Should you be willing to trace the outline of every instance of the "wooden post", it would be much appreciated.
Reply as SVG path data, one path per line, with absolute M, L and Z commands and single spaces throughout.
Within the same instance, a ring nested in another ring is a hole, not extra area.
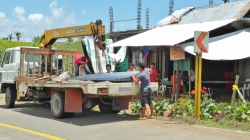
M 231 105 L 235 100 L 236 92 L 236 90 L 233 90 L 231 101 Z M 239 86 L 238 85 L 239 79 L 239 75 L 236 75 L 234 86 L 235 85 Z
M 239 89 L 237 87 L 237 90 L 236 90 L 238 94 L 243 102 L 243 103 L 247 103 L 246 102 L 241 93 Z
M 176 60 L 176 70 L 175 83 L 176 88 L 174 89 L 176 89 L 175 94 L 175 100 L 178 100 L 179 96 L 179 60 Z

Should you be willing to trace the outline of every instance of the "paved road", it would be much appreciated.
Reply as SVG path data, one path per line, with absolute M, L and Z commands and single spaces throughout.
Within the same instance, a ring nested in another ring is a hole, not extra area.
M 21 103 L 16 104 L 16 107 L 12 109 L 6 109 L 4 105 L 4 99 L 2 94 L 0 94 L 0 140 L 22 140 L 33 139 L 37 140 L 54 139 L 60 140 L 64 139 L 71 140 L 118 140 L 116 139 L 123 140 L 133 139 L 144 140 L 164 140 L 162 139 L 174 140 L 178 139 L 185 140 L 191 140 L 195 139 L 206 140 L 223 140 L 250 139 L 250 133 L 240 132 L 225 130 L 201 127 L 188 125 L 176 124 L 166 124 L 165 122 L 153 120 L 139 121 L 138 122 L 137 117 L 128 115 L 123 115 L 103 114 L 98 112 L 88 111 L 83 113 L 77 114 L 72 118 L 62 119 L 56 119 L 51 115 L 50 108 L 48 107 L 38 105 Z

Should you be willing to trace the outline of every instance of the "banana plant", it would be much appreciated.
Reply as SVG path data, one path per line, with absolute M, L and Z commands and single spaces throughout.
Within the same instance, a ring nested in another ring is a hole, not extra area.
M 137 99 L 131 107 L 132 113 L 139 113 L 140 112 L 142 108 L 141 104 L 142 103 L 138 100 Z
M 169 103 L 169 101 L 167 100 L 153 100 L 152 103 L 153 103 L 153 107 L 156 112 L 156 116 L 163 115 L 163 112 L 166 111 L 167 111 Z

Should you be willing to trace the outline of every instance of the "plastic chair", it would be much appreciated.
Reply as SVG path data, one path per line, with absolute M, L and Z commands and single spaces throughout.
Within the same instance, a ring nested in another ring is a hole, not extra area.
M 243 86 L 243 87 L 237 89 L 242 90 L 242 93 L 245 100 L 245 90 L 249 98 L 250 83 L 245 83 Z M 246 79 L 246 81 L 250 81 L 250 79 Z
M 163 97 L 166 90 L 166 85 L 161 85 L 158 92 L 157 93 L 158 97 L 160 97 L 160 93 L 162 97 Z

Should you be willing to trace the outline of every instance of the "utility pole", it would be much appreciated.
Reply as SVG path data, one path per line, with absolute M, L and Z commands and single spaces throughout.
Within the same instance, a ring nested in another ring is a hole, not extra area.
M 109 8 L 109 12 L 110 24 L 110 33 L 114 31 L 114 26 L 113 13 L 113 7 L 110 6 Z
M 149 29 L 149 8 L 146 8 L 146 29 Z
M 173 12 L 174 0 L 170 0 L 169 3 L 169 14 L 170 16 Z
M 140 0 L 138 0 L 138 4 L 137 13 L 137 30 L 140 30 L 141 28 L 141 7 L 142 3 L 141 5 L 142 1 Z
M 213 0 L 209 0 L 209 5 L 213 5 Z

